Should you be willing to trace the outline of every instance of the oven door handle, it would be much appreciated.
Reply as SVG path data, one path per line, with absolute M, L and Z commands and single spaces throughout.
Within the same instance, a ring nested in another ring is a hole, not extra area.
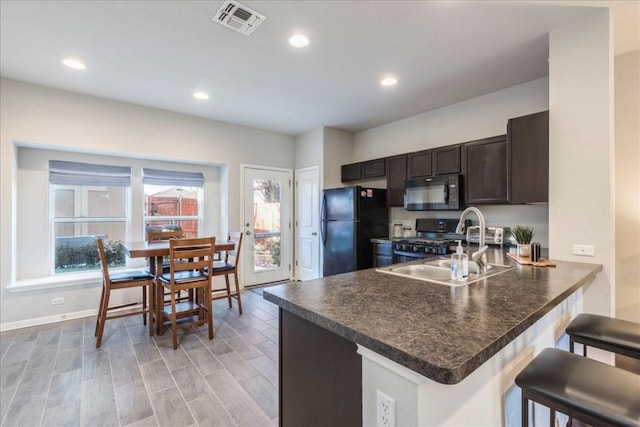
M 433 254 L 429 254 L 422 252 L 423 253 L 417 252 L 395 251 L 393 253 L 395 257 L 395 255 L 402 256 L 419 259 L 437 257 L 438 255 Z

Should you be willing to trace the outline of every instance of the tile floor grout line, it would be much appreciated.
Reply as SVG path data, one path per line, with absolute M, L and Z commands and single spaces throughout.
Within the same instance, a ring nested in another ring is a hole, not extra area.
M 133 342 L 131 342 L 134 357 L 136 361 L 137 367 L 140 373 L 141 380 L 151 407 L 153 412 L 154 419 L 159 427 L 161 425 L 157 416 L 157 411 L 156 411 L 151 398 L 151 393 L 150 393 L 146 382 L 142 374 L 141 365 L 134 347 L 133 346 Z M 152 328 L 154 331 L 153 336 L 150 338 L 153 343 L 160 354 L 161 359 L 162 355 L 153 338 L 155 335 L 155 329 L 152 324 Z M 131 340 L 128 330 L 126 330 L 128 339 Z M 152 316 L 148 316 L 152 318 L 147 320 L 153 322 Z
M 116 419 L 118 423 L 118 426 L 122 427 L 120 420 L 118 407 L 115 396 L 116 396 L 115 389 L 115 384 L 113 376 L 113 367 L 111 359 L 113 352 L 109 349 L 108 359 L 109 365 L 109 374 L 111 378 L 111 388 L 113 393 L 114 399 L 114 403 L 116 415 Z M 128 342 L 130 340 L 129 336 L 126 330 L 126 326 L 122 320 L 122 327 L 124 327 Z M 131 344 L 131 342 L 128 343 Z
M 199 425 L 192 411 L 181 390 L 171 370 L 167 367 L 176 387 L 180 393 L 185 403 L 190 414 L 196 423 Z M 189 351 L 183 350 L 186 356 L 192 364 L 196 371 L 201 377 L 205 382 L 211 391 L 213 391 L 198 368 L 189 354 Z M 191 331 L 201 343 L 203 348 L 207 349 L 217 361 L 217 357 L 211 352 L 210 352 L 206 345 L 200 338 L 197 333 L 193 330 L 193 326 L 189 328 Z M 156 341 L 154 338 L 154 343 L 159 352 L 162 359 L 165 359 Z M 213 320 L 212 322 L 212 327 L 214 327 Z M 215 338 L 215 330 L 214 332 L 214 340 Z M 174 352 L 178 349 L 173 349 Z M 213 316 L 213 309 L 212 311 L 212 318 Z M 164 361 L 165 365 L 166 366 L 166 361 Z M 213 302 L 212 305 L 213 308 Z
M 193 413 L 180 388 L 171 370 L 169 370 L 170 375 L 171 375 L 173 380 L 176 385 L 176 387 L 181 395 L 190 414 L 195 423 L 199 426 L 201 425 L 197 420 Z M 200 375 L 210 389 L 208 382 L 203 378 L 202 374 L 198 368 L 189 355 L 188 351 L 185 351 L 185 354 L 192 364 L 196 371 L 196 373 Z M 201 341 L 199 336 L 192 331 L 196 336 L 203 346 L 206 348 L 206 345 Z M 211 310 L 212 319 L 213 319 L 213 310 Z M 212 328 L 214 327 L 213 320 L 212 321 Z M 176 349 L 172 350 L 176 352 Z M 160 354 L 162 358 L 162 353 L 160 353 Z M 188 328 L 192 329 L 193 327 Z M 214 357 L 216 356 L 212 354 Z M 215 339 L 215 332 L 214 337 Z M 213 309 L 213 303 L 212 306 Z
M 53 381 L 53 378 L 55 374 L 55 368 L 57 363 L 61 345 L 62 339 L 62 332 L 65 328 L 63 326 L 59 334 L 58 345 L 56 351 L 55 359 L 54 361 L 53 368 L 47 389 L 44 406 L 41 417 L 40 422 L 41 427 L 43 424 L 46 412 L 49 395 L 51 389 L 51 385 Z M 26 365 L 25 368 L 26 371 Z
M 11 397 L 9 405 L 7 406 L 7 410 L 6 412 L 0 421 L 0 426 L 6 426 L 5 422 L 10 409 L 14 403 L 17 392 L 21 382 L 27 370 L 26 368 L 33 353 L 33 348 L 29 357 L 29 358 L 25 360 L 25 366 L 21 372 L 20 377 L 16 383 L 15 389 Z M 7 354 L 10 349 L 10 347 L 14 344 L 15 338 L 18 335 L 16 334 L 12 340 L 11 344 L 7 349 Z M 37 335 L 34 344 L 34 348 L 37 341 Z M 46 406 L 46 400 L 45 403 Z
M 6 417 L 10 407 L 13 402 L 13 398 L 17 389 L 19 382 L 21 379 L 25 369 L 26 369 L 26 363 L 24 368 L 14 390 L 9 400 L 9 404 L 7 405 L 7 409 L 5 413 L 0 417 L 0 426 L 4 426 L 4 420 Z M 17 334 L 14 334 L 11 338 L 11 340 L 4 355 L 0 358 L 0 366 L 2 366 L 2 362 L 5 358 L 14 342 L 15 338 Z
M 197 372 L 202 378 L 205 383 L 216 399 L 229 417 L 229 419 L 237 426 L 235 427 L 240 427 L 231 414 L 218 395 L 213 389 L 201 371 L 197 367 L 191 358 L 188 352 L 185 351 L 186 355 L 192 362 Z M 208 347 L 205 343 L 201 340 L 205 349 L 218 361 L 224 370 L 228 371 L 224 365 L 212 351 Z M 219 336 L 218 338 L 225 342 L 225 344 L 229 345 L 227 341 L 223 337 Z M 200 426 L 201 423 L 195 422 Z M 224 320 L 220 321 L 224 323 Z M 215 340 L 215 333 L 214 338 Z

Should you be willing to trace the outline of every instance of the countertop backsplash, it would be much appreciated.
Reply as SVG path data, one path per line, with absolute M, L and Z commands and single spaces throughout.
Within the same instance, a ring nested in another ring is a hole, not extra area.
M 474 205 L 481 210 L 485 218 L 486 226 L 492 226 L 513 227 L 516 225 L 528 225 L 534 227 L 535 234 L 533 240 L 541 244 L 542 248 L 548 248 L 549 244 L 548 211 L 548 204 L 537 204 L 533 205 Z M 401 223 L 405 226 L 410 226 L 412 230 L 412 235 L 415 235 L 415 222 L 417 218 L 451 218 L 456 219 L 460 217 L 461 211 L 407 211 L 402 208 L 390 208 L 390 213 L 389 236 L 393 238 L 393 225 L 396 223 Z M 472 221 L 474 225 L 478 224 L 477 218 L 473 215 L 468 216 Z

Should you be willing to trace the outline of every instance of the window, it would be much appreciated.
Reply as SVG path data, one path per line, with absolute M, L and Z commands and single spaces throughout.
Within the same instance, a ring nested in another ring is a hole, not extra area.
M 272 179 L 255 178 L 253 181 L 254 195 L 254 242 L 255 246 L 254 263 L 254 272 L 277 269 L 281 268 L 281 211 L 282 189 L 282 180 Z
M 202 189 L 204 182 L 204 177 L 202 173 L 170 171 L 143 168 L 144 199 L 144 221 L 145 231 L 180 230 L 184 232 L 185 237 L 197 237 L 200 233 L 201 219 Z
M 110 267 L 124 266 L 126 260 L 118 242 L 124 240 L 129 222 L 129 208 L 131 177 L 131 167 L 111 166 L 51 160 L 49 164 L 50 202 L 50 217 L 52 238 L 53 274 L 100 269 L 99 261 L 94 239 L 98 236 L 103 237 Z

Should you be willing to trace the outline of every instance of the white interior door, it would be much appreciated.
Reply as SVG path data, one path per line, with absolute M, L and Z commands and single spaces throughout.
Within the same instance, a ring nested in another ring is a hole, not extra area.
M 304 281 L 320 277 L 319 264 L 320 266 L 319 241 L 319 174 L 318 167 L 313 167 L 296 170 L 296 210 L 296 249 L 295 254 L 296 276 L 298 280 Z
M 243 166 L 243 226 L 245 235 L 243 240 L 244 280 L 247 286 L 291 279 L 292 274 L 291 265 L 292 244 L 291 233 L 291 222 L 292 192 L 291 188 L 292 170 L 274 169 L 250 166 Z
M 302 281 L 309 280 L 320 277 L 319 228 L 319 171 L 317 166 L 314 167 L 296 170 L 296 210 L 296 255 L 295 253 L 296 275 L 297 279 Z

